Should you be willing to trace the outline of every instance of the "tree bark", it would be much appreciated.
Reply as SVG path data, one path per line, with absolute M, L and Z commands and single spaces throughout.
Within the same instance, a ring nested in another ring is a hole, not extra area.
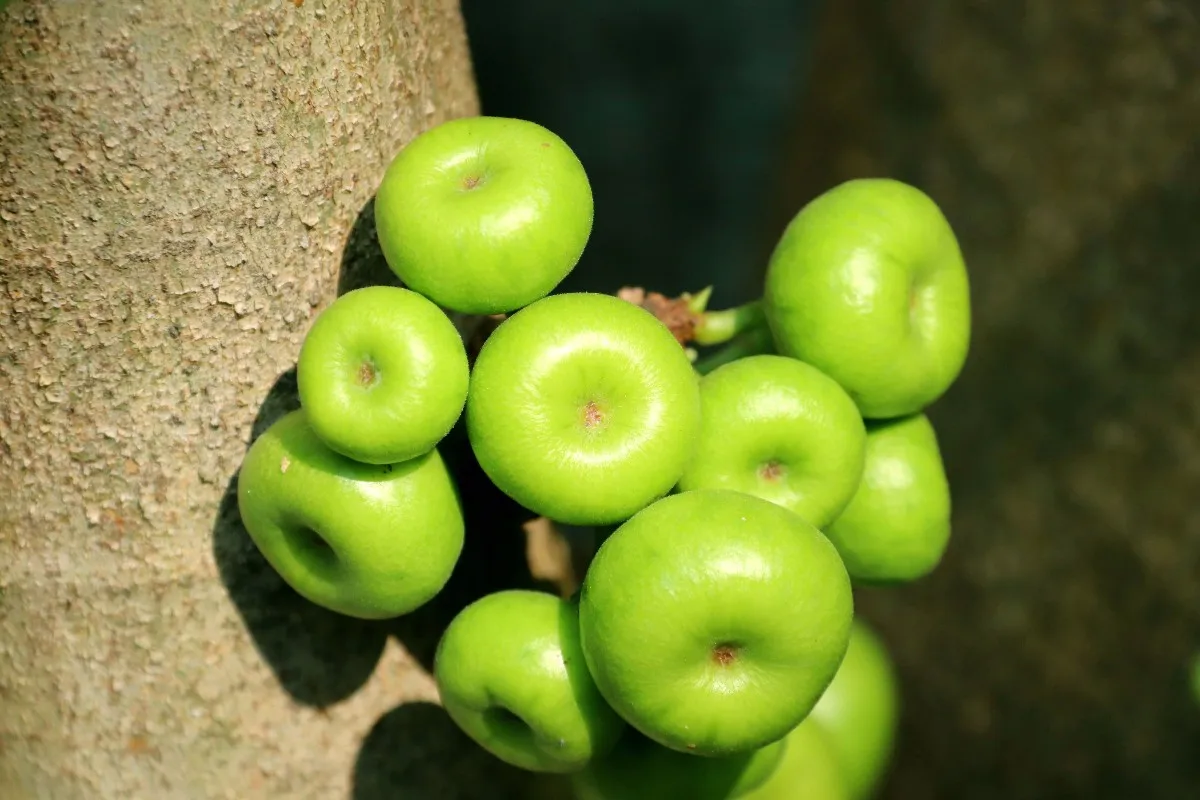
M 267 567 L 239 525 L 232 488 L 248 441 L 295 401 L 290 370 L 310 321 L 341 289 L 385 275 L 374 239 L 369 201 L 391 156 L 415 134 L 447 118 L 478 113 L 462 19 L 453 0 L 41 2 L 18 0 L 0 12 L 0 638 L 0 798 L 275 798 L 516 796 L 519 777 L 469 746 L 434 705 L 436 692 L 425 668 L 434 632 L 403 647 L 391 628 L 337 617 L 298 600 Z M 420 617 L 400 629 L 420 632 Z

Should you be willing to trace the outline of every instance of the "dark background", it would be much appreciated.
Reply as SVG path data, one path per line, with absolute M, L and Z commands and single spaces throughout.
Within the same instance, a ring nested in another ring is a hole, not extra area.
M 954 538 L 940 570 L 919 584 L 860 593 L 859 609 L 888 639 L 903 680 L 905 714 L 888 798 L 1180 798 L 1200 796 L 1200 712 L 1187 691 L 1187 662 L 1200 641 L 1200 263 L 1200 3 L 1126 0 L 1037 3 L 1016 0 L 784 2 L 467 0 L 464 5 L 485 113 L 528 117 L 558 132 L 577 150 L 595 184 L 596 228 L 588 253 L 563 288 L 610 291 L 630 282 L 672 294 L 714 283 L 718 305 L 755 297 L 765 259 L 786 221 L 805 201 L 848 177 L 885 174 L 918 184 L 940 202 L 959 234 L 973 279 L 974 339 L 969 363 L 957 385 L 929 413 L 940 434 L 955 499 Z
M 583 0 L 579 2 L 466 0 L 463 4 L 484 113 L 533 119 L 560 134 L 581 158 L 592 182 L 596 209 L 594 231 L 583 259 L 561 289 L 611 291 L 625 284 L 654 283 L 649 287 L 672 295 L 714 284 L 717 302 L 734 303 L 755 297 L 763 259 L 769 251 L 771 193 L 777 189 L 797 99 L 803 87 L 816 2 L 810 0 L 686 3 L 675 0 Z

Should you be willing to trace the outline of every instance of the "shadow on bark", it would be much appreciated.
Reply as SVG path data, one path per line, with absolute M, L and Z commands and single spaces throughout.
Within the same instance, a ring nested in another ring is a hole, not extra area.
M 226 588 L 265 663 L 270 667 L 284 690 L 299 703 L 322 708 L 344 700 L 367 682 L 381 657 L 391 623 L 350 618 L 311 603 L 288 586 L 259 551 L 244 528 L 237 506 L 237 473 L 230 478 L 213 527 L 214 556 Z M 338 284 L 338 295 L 363 286 L 396 282 L 376 242 L 372 201 L 368 201 L 357 217 L 344 248 Z M 263 401 L 253 425 L 251 443 L 283 415 L 300 407 L 294 367 L 279 377 Z M 426 624 L 409 623 L 412 632 L 420 641 L 417 651 L 431 650 L 430 639 L 434 641 L 436 624 L 429 620 Z
M 407 615 L 386 621 L 364 621 L 338 614 L 313 604 L 291 589 L 268 563 L 244 529 L 237 506 L 237 474 L 230 478 L 213 526 L 213 548 L 220 575 L 260 653 L 283 687 L 297 702 L 316 707 L 326 707 L 349 697 L 371 677 L 389 635 L 395 636 L 422 666 L 431 671 L 438 640 L 448 623 L 465 605 L 489 592 L 513 587 L 555 589 L 531 578 L 522 523 L 534 516 L 498 491 L 475 461 L 462 420 L 438 447 L 458 485 L 467 526 L 465 548 L 446 587 L 431 602 Z M 370 285 L 400 285 L 386 263 L 376 239 L 372 201 L 362 208 L 346 241 L 338 284 L 338 295 Z M 253 425 L 251 443 L 283 415 L 300 407 L 294 367 L 279 377 L 263 401 Z
M 382 716 L 365 738 L 354 768 L 351 800 L 400 800 L 406 798 L 437 798 L 444 800 L 564 800 L 569 797 L 564 779 L 528 773 L 500 762 L 469 739 L 453 722 L 440 706 L 420 702 L 398 706 Z
M 244 529 L 237 506 L 237 474 L 230 478 L 213 527 L 213 548 L 221 579 L 264 661 L 270 666 L 281 686 L 299 703 L 322 708 L 341 701 L 361 687 L 371 675 L 383 651 L 387 633 L 382 624 L 349 618 L 310 603 L 289 587 L 266 560 Z M 252 429 L 252 442 L 282 416 L 298 407 L 294 369 L 280 375 L 260 408 Z
M 476 461 L 466 433 L 464 417 L 437 447 L 454 478 L 461 497 L 466 524 L 464 550 L 446 587 L 429 603 L 412 613 L 387 622 L 387 628 L 419 663 L 430 670 L 441 633 L 457 613 L 471 602 L 489 593 L 508 588 L 541 588 L 554 592 L 554 587 L 534 581 L 530 573 L 522 524 L 536 515 L 519 506 L 496 488 Z M 373 285 L 402 285 L 388 266 L 377 239 L 373 198 L 361 210 L 347 238 L 338 285 L 338 294 Z
M 457 613 L 471 602 L 493 592 L 513 588 L 541 589 L 554 592 L 554 587 L 536 581 L 530 573 L 522 524 L 533 515 L 506 497 L 490 482 L 474 457 L 462 420 L 439 445 L 439 450 L 454 478 L 462 501 L 466 532 L 463 552 L 447 585 L 432 601 L 414 612 L 387 622 L 389 630 L 427 670 L 431 670 L 437 645 L 443 631 Z
M 356 289 L 377 285 L 401 286 L 401 282 L 391 270 L 378 243 L 374 214 L 374 197 L 371 197 L 359 212 L 348 236 L 343 252 L 337 290 L 338 297 Z

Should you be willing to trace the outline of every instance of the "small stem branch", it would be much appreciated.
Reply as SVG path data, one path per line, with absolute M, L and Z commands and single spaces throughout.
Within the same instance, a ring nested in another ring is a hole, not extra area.
M 638 287 L 623 287 L 615 295 L 650 311 L 667 326 L 683 348 L 693 344 L 703 347 L 727 343 L 743 335 L 767 327 L 761 299 L 734 308 L 712 311 L 704 310 L 712 292 L 711 286 L 693 294 L 686 293 L 678 297 L 670 297 Z M 484 316 L 452 312 L 448 312 L 459 331 L 467 347 L 469 360 L 471 364 L 486 339 L 507 316 L 503 314 Z M 760 347 L 759 337 L 751 337 L 744 346 Z
M 714 311 L 707 311 L 700 315 L 693 334 L 693 340 L 697 344 L 703 346 L 725 343 L 745 332 L 756 328 L 765 327 L 766 322 L 761 300 L 756 300 L 749 303 L 729 309 Z
M 699 374 L 705 375 L 720 366 L 747 356 L 775 353 L 774 344 L 769 327 L 764 324 L 750 329 L 730 340 L 722 347 L 711 353 L 704 355 L 695 362 L 694 367 Z

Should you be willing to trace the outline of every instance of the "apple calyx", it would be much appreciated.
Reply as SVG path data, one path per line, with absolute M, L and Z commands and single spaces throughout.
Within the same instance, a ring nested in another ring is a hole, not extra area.
M 739 657 L 741 648 L 738 644 L 730 642 L 723 642 L 714 647 L 712 653 L 712 659 L 719 667 L 727 667 L 734 663 Z
M 607 416 L 596 400 L 589 400 L 581 410 L 582 423 L 585 429 L 590 430 L 602 426 Z
M 366 359 L 360 365 L 358 373 L 358 381 L 364 388 L 372 386 L 376 381 L 378 377 L 376 366 L 370 359 Z
M 762 464 L 759 468 L 759 475 L 765 480 L 773 482 L 777 481 L 785 475 L 787 471 L 786 466 L 777 460 L 771 460 Z

